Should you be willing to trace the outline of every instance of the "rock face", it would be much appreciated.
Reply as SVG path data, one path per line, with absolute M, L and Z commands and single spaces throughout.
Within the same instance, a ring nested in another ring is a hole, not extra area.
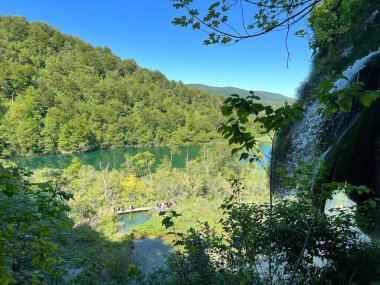
M 359 195 L 355 194 L 351 194 L 351 198 L 355 201 L 360 204 L 371 198 L 380 198 L 380 153 L 379 149 L 380 137 L 380 105 L 378 101 L 371 109 L 360 112 L 353 123 L 346 131 L 339 144 L 332 148 L 325 159 L 328 173 L 326 179 L 328 181 L 342 182 L 346 181 L 353 185 L 363 185 L 373 190 L 373 193 Z M 376 228 L 379 232 L 380 228 L 380 220 L 377 216 Z
M 359 103 L 358 99 L 353 99 L 350 112 L 337 111 L 327 117 L 318 114 L 317 110 L 326 107 L 317 99 L 318 87 L 321 82 L 329 81 L 335 84 L 330 93 L 334 97 L 333 91 L 342 90 L 355 82 L 364 82 L 364 91 L 378 91 L 380 87 L 380 37 L 376 36 L 380 33 L 379 25 L 367 26 L 368 21 L 379 24 L 380 20 L 376 9 L 367 13 L 369 14 L 365 23 L 356 23 L 356 31 L 361 24 L 362 33 L 357 35 L 357 39 L 353 38 L 348 44 L 340 46 L 341 55 L 339 60 L 334 59 L 335 63 L 328 63 L 330 55 L 317 51 L 313 61 L 314 65 L 310 78 L 300 87 L 298 104 L 304 107 L 303 119 L 288 127 L 278 139 L 282 144 L 277 146 L 274 154 L 275 160 L 286 163 L 290 170 L 295 166 L 294 155 L 299 156 L 308 162 L 317 161 L 324 161 L 326 168 L 326 173 L 324 177 L 324 182 L 347 182 L 353 185 L 359 186 L 363 185 L 373 190 L 373 193 L 360 195 L 352 194 L 351 198 L 356 202 L 361 204 L 371 198 L 380 198 L 380 98 L 368 108 Z M 368 214 L 369 219 L 375 218 L 373 225 L 376 230 L 380 232 L 380 216 L 374 212 Z M 360 42 L 359 38 L 368 37 L 368 43 Z M 280 189 L 281 179 L 277 181 L 277 188 Z M 337 79 L 336 73 L 345 76 Z M 375 1 L 378 7 L 379 1 Z
M 360 204 L 371 198 L 380 198 L 380 103 L 378 99 L 370 108 L 358 108 L 350 114 L 350 124 L 344 128 L 339 129 L 344 132 L 339 144 L 332 148 L 330 152 L 325 159 L 328 171 L 327 180 L 341 182 L 346 181 L 353 185 L 362 185 L 366 186 L 374 191 L 373 193 L 360 195 L 352 194 L 352 198 Z M 365 83 L 366 90 L 371 91 L 379 90 L 380 84 L 380 56 L 372 58 L 356 75 L 357 80 Z M 380 231 L 380 218 L 378 214 L 375 225 L 377 231 Z

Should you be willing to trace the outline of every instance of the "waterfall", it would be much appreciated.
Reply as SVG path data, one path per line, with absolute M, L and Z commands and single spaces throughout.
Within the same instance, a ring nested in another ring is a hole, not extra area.
M 318 140 L 322 131 L 323 131 L 322 126 L 325 119 L 322 115 L 317 113 L 317 110 L 321 107 L 317 100 L 316 102 L 307 107 L 304 118 L 296 127 L 292 135 L 292 146 L 295 153 L 300 156 L 306 160 L 310 161 L 315 158 L 317 142 L 316 140 Z
M 356 116 L 350 120 L 349 124 L 339 128 L 338 122 L 342 119 L 344 114 L 338 111 L 333 117 L 325 118 L 318 110 L 325 107 L 316 100 L 307 106 L 302 120 L 296 124 L 291 133 L 291 154 L 288 163 L 288 168 L 290 171 L 297 166 L 295 155 L 307 163 L 312 163 L 318 160 L 318 164 L 314 172 L 315 176 L 317 175 L 322 163 L 334 147 L 339 144 L 342 138 L 355 122 L 357 118 Z M 342 78 L 338 79 L 333 85 L 334 86 L 330 91 L 332 97 L 333 93 L 348 87 L 359 75 L 361 70 L 366 67 L 367 63 L 376 56 L 380 54 L 380 48 L 376 51 L 372 52 L 365 56 L 355 61 L 353 65 L 347 68 L 342 74 Z M 331 123 L 339 129 L 334 136 L 333 141 L 327 145 L 323 145 L 324 142 L 322 141 L 326 126 Z M 329 205 L 337 203 L 338 196 L 334 195 L 334 198 Z M 346 207 L 350 205 L 348 196 L 346 200 Z M 310 185 L 314 185 L 313 180 Z
M 341 90 L 348 87 L 353 81 L 354 79 L 372 58 L 379 54 L 380 54 L 380 46 L 377 51 L 373 52 L 362 58 L 355 61 L 355 63 L 344 71 L 343 74 L 344 78 L 338 79 L 334 84 L 334 88 L 329 92 L 332 93 Z
M 328 118 L 323 117 L 317 110 L 325 107 L 316 100 L 305 109 L 303 120 L 298 123 L 294 128 L 291 135 L 292 147 L 292 152 L 303 158 L 307 161 L 313 161 L 320 158 L 324 159 L 327 154 L 323 155 L 325 151 L 318 148 L 322 135 L 324 131 L 323 126 L 327 122 Z M 334 86 L 330 91 L 331 95 L 334 91 L 338 91 L 348 87 L 360 72 L 373 57 L 380 54 L 380 46 L 377 51 L 373 52 L 362 58 L 356 60 L 354 64 L 345 70 L 342 74 L 344 78 L 340 78 L 333 84 Z M 343 131 L 339 132 L 343 134 Z

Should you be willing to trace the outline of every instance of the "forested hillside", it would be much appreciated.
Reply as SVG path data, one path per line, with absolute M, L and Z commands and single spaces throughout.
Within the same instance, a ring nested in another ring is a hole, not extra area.
M 202 84 L 185 84 L 189 87 L 209 92 L 211 94 L 216 94 L 220 95 L 224 97 L 228 97 L 232 94 L 237 94 L 243 97 L 246 97 L 250 95 L 249 90 L 239 88 L 231 87 L 220 87 L 210 86 Z M 263 91 L 255 91 L 254 89 L 255 95 L 259 96 L 261 101 L 264 103 L 269 103 L 273 104 L 284 103 L 286 100 L 288 103 L 292 103 L 296 100 L 294 98 L 288 97 L 281 94 Z
M 75 37 L 65 35 L 44 23 L 28 23 L 24 18 L 3 16 L 0 21 L 0 139 L 4 144 L 4 155 L 29 155 L 39 153 L 47 153 L 87 151 L 95 149 L 147 144 L 152 145 L 171 145 L 209 141 L 214 137 L 220 118 L 218 114 L 222 101 L 219 97 L 210 95 L 202 91 L 190 89 L 180 83 L 167 80 L 164 75 L 157 71 L 152 71 L 139 67 L 132 59 L 122 60 L 113 54 L 109 48 L 94 47 Z

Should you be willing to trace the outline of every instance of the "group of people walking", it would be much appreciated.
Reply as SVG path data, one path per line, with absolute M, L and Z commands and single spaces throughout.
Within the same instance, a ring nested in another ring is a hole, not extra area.
M 171 200 L 165 203 L 158 202 L 156 205 L 157 209 L 160 211 L 165 211 L 170 208 L 176 205 L 177 204 L 175 200 Z

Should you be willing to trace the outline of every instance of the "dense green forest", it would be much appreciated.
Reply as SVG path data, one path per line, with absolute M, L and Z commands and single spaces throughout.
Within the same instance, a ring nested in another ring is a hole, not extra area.
M 219 98 L 197 90 L 189 89 L 181 83 L 167 80 L 160 72 L 141 68 L 132 60 L 122 60 L 113 54 L 109 48 L 100 48 L 94 47 L 73 36 L 67 36 L 43 23 L 28 23 L 24 18 L 1 16 L 0 21 L 0 135 L 4 142 L 4 155 L 26 155 L 42 153 L 73 152 L 130 145 L 173 145 L 206 142 L 215 138 L 217 127 L 221 120 L 218 111 L 223 101 Z
M 162 74 L 140 68 L 131 60 L 120 60 L 106 48 L 95 48 L 74 37 L 63 35 L 45 24 L 28 22 L 18 17 L 0 17 L 1 70 L 0 187 L 0 279 L 0 284 L 120 285 L 124 284 L 213 285 L 378 284 L 380 277 L 380 250 L 378 225 L 380 216 L 379 175 L 379 55 L 379 42 L 380 0 L 323 0 L 298 1 L 288 0 L 255 1 L 242 1 L 261 7 L 244 31 L 272 32 L 274 28 L 287 29 L 304 17 L 309 16 L 310 46 L 315 52 L 311 76 L 300 89 L 299 100 L 292 105 L 272 106 L 259 102 L 255 94 L 227 97 L 222 105 L 220 97 L 189 89 L 184 84 L 167 81 Z M 82 151 L 135 144 L 168 144 L 175 153 L 177 145 L 202 141 L 200 154 L 196 159 L 185 162 L 186 168 L 174 169 L 169 155 L 153 170 L 156 159 L 150 151 L 127 155 L 121 169 L 112 169 L 104 165 L 98 170 L 82 163 L 77 156 L 66 169 L 40 169 L 31 173 L 1 158 L 1 154 L 10 155 Z M 223 44 L 238 43 L 241 35 L 237 33 L 236 39 L 222 31 L 229 18 L 225 15 L 234 4 L 227 6 L 225 1 L 216 2 L 204 11 L 191 9 L 194 1 L 172 0 L 174 6 L 187 15 L 173 20 L 176 25 L 218 30 L 207 35 L 205 44 Z M 173 250 L 162 268 L 145 273 L 136 248 L 136 239 L 160 238 L 173 243 Z M 133 228 L 132 233 L 124 230 L 117 211 L 150 206 L 148 221 Z M 264 134 L 271 140 L 272 152 L 269 156 L 261 151 L 257 139 Z M 174 200 L 174 204 L 163 211 L 157 204 Z M 287 17 L 288 23 L 278 24 L 278 16 Z M 356 197 L 356 204 L 348 198 Z

